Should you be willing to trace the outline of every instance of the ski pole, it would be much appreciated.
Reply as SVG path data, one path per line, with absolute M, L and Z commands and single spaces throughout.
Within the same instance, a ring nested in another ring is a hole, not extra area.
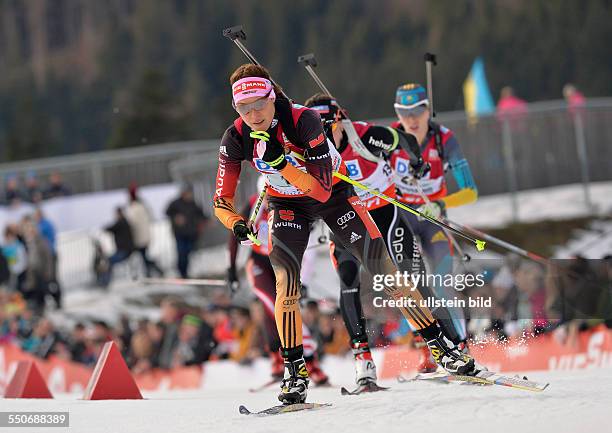
M 263 189 L 259 194 L 258 198 L 254 206 L 248 221 L 247 225 L 250 229 L 252 227 L 259 213 L 260 208 L 265 198 L 267 191 L 267 185 L 264 185 Z M 256 236 L 256 234 L 248 234 L 247 236 L 255 245 L 260 246 L 261 242 Z
M 223 30 L 223 36 L 226 37 L 235 43 L 238 47 L 245 55 L 250 62 L 257 65 L 261 65 L 253 55 L 246 47 L 241 41 L 246 40 L 246 35 L 241 24 L 236 26 L 230 27 Z M 281 93 L 285 98 L 290 99 L 285 93 L 281 89 Z M 272 78 L 269 79 L 274 84 L 276 84 Z
M 551 265 L 556 267 L 556 265 L 547 258 L 526 250 L 488 234 L 477 229 L 452 221 L 447 221 L 451 224 L 459 228 L 473 233 L 492 243 L 524 257 L 544 265 Z
M 433 103 L 433 66 L 437 66 L 437 59 L 435 54 L 426 52 L 424 56 L 426 71 L 426 81 L 429 103 L 432 117 L 436 116 Z M 462 260 L 467 262 L 471 260 L 471 258 L 468 254 L 464 253 L 457 240 L 453 237 L 451 233 L 444 232 L 451 241 L 462 257 Z M 417 188 L 419 194 L 426 203 L 432 203 L 424 192 L 417 179 L 413 178 L 413 183 Z M 448 222 L 446 218 L 443 219 Z
M 411 208 L 396 200 L 382 193 L 348 177 L 334 170 L 332 175 L 358 188 L 376 196 L 402 209 L 421 217 L 442 228 L 445 228 L 451 232 L 454 233 L 475 244 L 478 251 L 483 251 L 485 247 L 486 242 L 475 238 L 466 233 L 452 227 L 444 222 L 428 216 L 416 210 Z M 296 153 L 291 153 L 295 158 L 304 161 L 304 157 Z
M 556 270 L 576 279 L 584 281 L 591 281 L 588 275 L 582 275 L 570 269 L 568 269 L 555 263 L 551 260 L 532 252 L 526 250 L 481 231 L 455 222 L 450 221 L 448 222 L 464 230 L 470 231 L 488 241 L 528 259 Z M 603 285 L 597 284 L 598 287 L 603 288 Z
M 424 56 L 425 61 L 426 65 L 427 89 L 429 101 L 430 109 L 433 117 L 437 116 L 434 110 L 433 99 L 432 71 L 433 66 L 437 65 L 436 55 L 432 53 L 427 52 Z
M 462 248 L 458 242 L 451 233 L 444 229 L 443 228 L 444 233 L 450 240 L 453 245 L 457 250 L 461 256 L 464 262 L 468 262 L 471 260 L 471 256 L 464 252 Z M 415 185 L 417 189 L 419 194 L 426 204 L 431 204 L 431 200 L 429 198 L 424 192 L 421 186 L 416 178 L 412 177 L 412 181 L 413 185 Z M 448 223 L 448 219 L 444 218 L 442 219 Z
M 378 158 L 371 153 L 364 145 L 356 131 L 354 126 L 345 109 L 339 105 L 337 101 L 335 101 L 345 118 L 341 120 L 349 141 L 354 150 L 361 156 L 366 159 L 373 162 L 377 162 Z M 328 96 L 333 97 L 331 93 L 313 69 L 317 66 L 317 62 L 313 53 L 309 53 L 298 57 L 298 63 L 303 65 L 320 89 Z
M 258 61 L 241 41 L 246 40 L 246 34 L 240 24 L 229 28 L 224 29 L 222 34 L 236 44 L 250 62 L 257 65 L 261 65 Z M 265 186 L 263 190 L 259 193 L 258 199 L 254 207 L 248 222 L 249 226 L 252 226 L 256 218 L 267 191 L 267 186 Z M 258 240 L 256 236 L 252 234 L 248 234 L 247 237 L 256 245 L 261 245 L 261 241 Z M 289 99 L 285 93 L 281 89 L 281 93 L 285 98 Z M 274 84 L 276 84 L 272 78 L 269 80 Z

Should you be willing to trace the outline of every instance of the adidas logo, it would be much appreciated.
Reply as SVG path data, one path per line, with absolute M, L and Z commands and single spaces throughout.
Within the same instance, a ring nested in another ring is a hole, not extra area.
M 357 241 L 362 238 L 362 236 L 357 234 L 354 232 L 352 232 L 351 235 L 350 242 L 351 244 Z

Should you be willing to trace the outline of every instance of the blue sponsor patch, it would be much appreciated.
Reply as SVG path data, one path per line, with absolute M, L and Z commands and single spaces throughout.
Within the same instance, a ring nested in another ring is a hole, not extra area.
M 278 171 L 269 166 L 266 162 L 259 158 L 254 158 L 253 161 L 255 167 L 259 172 L 266 173 L 277 173 Z M 296 158 L 289 154 L 288 153 L 285 157 L 288 163 L 298 168 L 302 167 L 302 165 Z
M 358 160 L 346 160 L 345 163 L 348 173 L 349 177 L 356 179 L 360 179 L 363 177 L 361 169 Z
M 410 165 L 409 164 L 409 160 L 402 158 L 397 158 L 395 162 L 395 165 L 394 170 L 399 174 L 408 174 Z

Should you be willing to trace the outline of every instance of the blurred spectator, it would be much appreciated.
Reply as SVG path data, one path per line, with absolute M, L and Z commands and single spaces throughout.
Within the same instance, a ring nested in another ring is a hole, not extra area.
M 546 299 L 546 291 L 544 285 L 544 277 L 541 266 L 532 262 L 524 262 L 517 271 L 515 275 L 515 280 L 519 295 L 519 301 L 517 323 L 520 327 L 520 330 L 526 330 L 536 334 L 543 332 L 548 326 L 547 318 L 545 309 Z
M 230 316 L 230 322 L 235 343 L 229 358 L 243 364 L 249 364 L 257 356 L 262 354 L 254 351 L 253 343 L 256 336 L 256 328 L 251 320 L 249 310 L 241 307 L 235 307 L 231 309 Z
M 36 208 L 33 214 L 33 218 L 37 225 L 40 233 L 43 237 L 48 243 L 54 255 L 56 254 L 56 232 L 54 227 L 50 220 L 45 217 L 41 209 L 42 208 Z
M 500 123 L 508 121 L 512 130 L 520 130 L 524 128 L 523 123 L 527 114 L 527 102 L 515 96 L 512 87 L 507 86 L 502 88 L 497 107 L 497 117 Z
M 212 313 L 212 319 L 213 335 L 214 339 L 217 343 L 215 350 L 215 354 L 218 358 L 225 359 L 229 357 L 233 350 L 234 336 L 232 329 L 230 318 L 228 312 L 228 308 L 220 305 L 214 305 L 211 307 Z
M 7 258 L 4 255 L 0 248 L 0 288 L 1 288 L 10 283 L 11 272 L 9 266 Z
M 269 350 L 268 345 L 269 340 L 265 334 L 270 331 L 266 325 L 265 314 L 266 316 L 265 309 L 262 303 L 259 299 L 255 299 L 250 303 L 249 310 L 251 322 L 255 329 L 255 333 L 252 339 L 252 343 L 250 351 L 251 353 L 251 358 L 258 356 L 266 356 L 266 354 Z
M 97 341 L 92 337 L 92 333 L 87 330 L 85 332 L 85 349 L 81 357 L 81 362 L 87 366 L 91 366 L 95 365 L 98 356 L 101 350 L 101 342 Z
M 95 285 L 100 286 L 104 286 L 107 278 L 110 265 L 109 264 L 109 258 L 105 253 L 101 243 L 99 239 L 93 238 L 91 240 L 93 244 L 94 256 L 92 261 L 92 265 L 93 273 L 95 277 Z
M 133 333 L 132 327 L 130 325 L 130 319 L 126 314 L 122 314 L 118 324 L 115 328 L 115 333 L 122 342 L 123 347 L 126 348 L 126 352 L 124 355 L 127 359 L 130 345 Z M 148 324 L 148 320 L 144 319 L 145 326 Z M 141 326 L 140 322 L 138 326 Z
M 41 318 L 36 324 L 33 330 L 32 335 L 22 342 L 22 349 L 38 357 L 45 359 L 54 351 L 55 346 L 59 340 L 59 337 L 51 321 L 45 318 Z
M 310 331 L 312 339 L 315 341 L 317 348 L 317 353 L 320 358 L 324 355 L 324 346 L 323 337 L 321 334 L 319 326 L 320 312 L 318 302 L 313 299 L 308 299 L 305 303 L 302 309 L 302 318 L 303 322 Z
M 71 354 L 72 359 L 77 362 L 84 362 L 84 354 L 86 349 L 86 345 L 85 341 L 86 337 L 86 329 L 83 323 L 77 323 L 74 328 L 70 336 L 69 341 L 69 350 Z
M 116 247 L 115 253 L 109 257 L 108 264 L 109 266 L 106 274 L 102 280 L 103 286 L 108 286 L 112 278 L 113 267 L 117 264 L 128 259 L 134 250 L 134 244 L 132 234 L 132 230 L 121 208 L 117 206 L 116 211 L 116 219 L 114 223 L 104 229 L 113 235 Z
M 5 203 L 10 206 L 17 205 L 22 202 L 24 198 L 23 193 L 20 191 L 18 179 L 16 175 L 8 175 L 5 180 Z
M 91 331 L 91 337 L 96 341 L 103 344 L 114 339 L 114 335 L 112 330 L 110 326 L 106 322 L 102 320 L 94 320 L 93 323 L 93 328 Z
M 30 334 L 31 330 L 31 324 L 28 320 L 31 314 L 26 308 L 25 302 L 20 293 L 6 291 L 5 289 L 0 288 L 0 343 L 13 343 Z
M 576 88 L 573 84 L 568 83 L 564 86 L 562 91 L 563 95 L 568 107 L 569 114 L 575 114 L 582 111 L 581 109 L 585 106 L 586 100 L 583 94 L 579 91 Z
M 163 272 L 155 262 L 148 257 L 147 250 L 151 240 L 151 217 L 150 213 L 137 194 L 136 187 L 133 185 L 128 189 L 130 201 L 126 209 L 126 217 L 131 227 L 135 249 L 141 255 L 146 271 L 146 276 L 150 277 L 153 269 L 159 276 L 163 276 Z
M 188 314 L 182 318 L 179 330 L 178 339 L 178 344 L 174 355 L 173 366 L 179 366 L 183 365 L 187 366 L 200 364 L 209 359 L 214 343 L 211 338 L 212 334 L 207 324 L 199 317 L 192 314 Z
M 188 278 L 189 257 L 195 246 L 204 224 L 208 219 L 204 214 L 201 208 L 195 203 L 192 190 L 189 186 L 184 186 L 181 192 L 180 197 L 171 202 L 166 211 L 167 216 L 171 219 L 172 228 L 176 243 L 177 255 L 177 268 L 182 278 Z
M 145 320 L 140 322 L 138 328 L 131 337 L 130 346 L 130 366 L 134 374 L 144 373 L 153 367 L 152 358 L 154 351 L 154 343 L 148 332 L 148 321 Z
M 25 183 L 25 188 L 26 186 L 25 195 L 27 200 L 32 203 L 37 204 L 41 202 L 43 198 L 43 194 L 40 188 L 39 182 L 34 172 L 30 171 L 26 174 Z
M 47 188 L 44 193 L 44 198 L 49 199 L 57 197 L 67 196 L 71 194 L 70 189 L 64 185 L 61 174 L 57 172 L 52 172 L 49 177 L 49 184 Z
M 178 302 L 175 298 L 167 297 L 161 301 L 160 307 L 161 309 L 161 323 L 163 327 L 163 335 L 161 339 L 161 343 L 159 353 L 159 366 L 162 368 L 169 368 L 172 366 L 173 358 L 173 353 L 178 343 L 178 331 L 181 317 Z
M 61 287 L 57 279 L 58 265 L 58 258 L 56 244 L 56 232 L 54 227 L 50 220 L 46 218 L 40 208 L 35 209 L 33 216 L 41 235 L 47 242 L 51 251 L 53 264 L 52 267 L 52 271 L 48 285 L 48 291 L 55 300 L 57 308 L 61 308 Z
M 552 317 L 559 318 L 560 324 L 555 331 L 555 335 L 558 340 L 572 346 L 577 345 L 578 332 L 605 322 L 606 316 L 609 312 L 610 292 L 611 281 L 608 274 L 605 261 L 592 262 L 579 256 L 565 264 L 565 270 L 560 272 L 554 270 L 556 278 L 550 278 L 555 287 L 549 291 L 547 303 L 547 312 Z
M 468 332 L 474 339 L 479 340 L 486 338 L 486 332 L 492 329 L 492 308 L 481 306 L 482 307 L 471 306 L 465 316 L 469 318 L 467 325 Z M 489 279 L 489 281 L 481 287 L 475 286 L 468 288 L 468 296 L 473 299 L 484 298 L 491 296 L 492 290 Z M 492 298 L 492 302 L 497 302 L 497 300 Z M 488 274 L 492 274 L 491 270 Z
M 350 347 L 350 338 L 339 312 L 334 310 L 320 315 L 319 322 L 319 328 L 324 346 L 324 352 L 327 354 L 341 355 L 349 351 Z
M 30 303 L 37 314 L 41 314 L 44 310 L 45 306 L 45 299 L 47 294 L 51 294 L 53 297 L 57 306 L 60 306 L 59 292 L 53 293 L 49 293 L 49 284 L 54 272 L 54 262 L 52 253 L 49 244 L 40 234 L 37 226 L 31 218 L 27 217 L 23 219 L 22 225 L 27 255 L 27 265 L 26 276 L 23 287 L 24 298 Z
M 383 326 L 382 331 L 387 341 L 393 344 L 398 345 L 413 344 L 413 333 L 405 318 L 399 317 L 391 311 L 387 311 L 387 320 Z
M 147 328 L 147 332 L 153 344 L 154 349 L 151 355 L 151 363 L 154 368 L 160 367 L 160 353 L 162 345 L 164 333 L 164 326 L 162 322 L 149 322 Z

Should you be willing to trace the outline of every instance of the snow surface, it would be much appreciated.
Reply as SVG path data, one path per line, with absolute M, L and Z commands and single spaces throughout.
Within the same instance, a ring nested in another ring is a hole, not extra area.
M 570 184 L 553 187 L 517 192 L 517 199 L 519 206 L 519 221 L 524 222 L 533 222 L 547 220 L 561 220 L 587 216 L 590 214 L 585 204 L 583 184 Z M 507 193 L 480 197 L 475 203 L 447 210 L 449 219 L 481 229 L 506 227 L 512 220 L 511 194 Z M 595 208 L 595 215 L 610 217 L 612 213 L 612 182 L 592 182 L 589 187 L 592 202 Z
M 567 372 L 540 372 L 530 374 L 530 379 L 551 382 L 550 387 L 540 394 L 498 386 L 483 387 L 421 382 L 387 383 L 393 388 L 386 392 L 357 396 L 341 396 L 338 387 L 326 388 L 314 388 L 309 391 L 309 401 L 333 403 L 332 407 L 318 410 L 260 418 L 243 416 L 238 413 L 238 405 L 243 404 L 252 410 L 260 410 L 276 404 L 277 386 L 259 393 L 249 393 L 246 389 L 212 386 L 203 391 L 168 391 L 143 394 L 146 400 L 130 401 L 83 401 L 74 396 L 64 395 L 52 400 L 0 400 L 1 411 L 70 411 L 70 428 L 36 428 L 28 431 L 59 433 L 63 431 L 97 433 L 144 432 L 149 433 L 186 432 L 227 432 L 242 431 L 250 433 L 267 432 L 300 433 L 354 431 L 416 432 L 447 431 L 455 433 L 480 431 L 522 433 L 606 431 L 609 424 L 609 412 L 612 405 L 612 369 L 593 369 Z M 14 432 L 23 430 L 0 428 L 0 432 Z M 351 387 L 350 383 L 337 384 Z
M 556 249 L 555 254 L 555 258 L 570 258 L 578 254 L 586 258 L 593 259 L 600 259 L 607 255 L 612 254 L 612 221 L 593 221 L 587 229 L 575 231 L 572 235 L 572 239 L 565 245 Z

